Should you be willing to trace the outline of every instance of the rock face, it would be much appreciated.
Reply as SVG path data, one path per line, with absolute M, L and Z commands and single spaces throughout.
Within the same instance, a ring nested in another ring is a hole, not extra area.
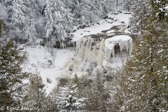
M 132 46 L 133 46 L 131 37 L 126 35 L 121 35 L 113 36 L 110 38 L 109 39 L 109 35 L 107 39 L 104 35 L 100 35 L 99 33 L 99 36 L 92 35 L 81 38 L 80 41 L 78 41 L 76 49 L 76 54 L 67 64 L 66 68 L 68 68 L 66 72 L 66 73 L 70 74 L 85 75 L 89 76 L 99 74 L 110 74 L 110 72 L 114 72 L 117 70 L 115 69 L 121 68 L 125 61 L 127 57 L 131 54 L 132 50 Z

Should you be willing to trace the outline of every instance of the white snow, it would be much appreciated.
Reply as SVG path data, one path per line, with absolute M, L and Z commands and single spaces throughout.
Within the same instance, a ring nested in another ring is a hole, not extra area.
M 107 20 L 102 20 L 98 23 L 100 24 L 94 24 L 94 25 L 90 27 L 86 27 L 85 29 L 80 29 L 73 33 L 74 36 L 73 41 L 79 41 L 83 36 L 87 36 L 88 35 L 100 33 L 104 30 L 107 30 L 111 28 L 112 26 L 123 25 L 123 24 L 128 25 L 129 21 L 129 19 L 131 16 L 131 14 L 125 14 L 124 10 L 123 13 L 119 13 L 118 15 L 110 14 L 109 13 L 108 17 L 113 18 L 113 21 L 111 20 L 109 20 L 113 22 L 108 22 Z M 123 22 L 125 23 L 120 23 Z M 110 31 L 109 32 L 110 34 Z
M 111 24 L 106 22 L 102 20 L 100 23 L 102 25 L 96 24 L 90 27 L 88 27 L 84 29 L 77 30 L 73 35 L 74 35 L 73 41 L 79 41 L 83 36 L 87 36 L 88 35 L 100 33 L 104 30 L 107 30 L 111 28 L 113 26 Z
M 128 34 L 132 34 L 131 33 L 127 28 L 124 32 Z
M 109 30 L 111 31 L 107 31 L 107 34 L 114 34 L 115 30 Z
M 168 6 L 167 6 L 163 8 L 167 9 L 165 10 L 168 10 Z
M 2 19 L 2 20 L 7 18 L 8 15 L 7 10 L 7 9 L 4 5 L 0 4 L 0 19 Z
M 117 19 L 118 22 L 123 22 L 128 25 L 129 21 L 129 19 L 131 16 L 131 14 L 126 14 L 124 13 L 128 13 L 123 11 L 123 13 L 120 13 L 116 15 L 111 15 L 113 14 L 108 15 L 109 17 Z
M 64 66 L 69 59 L 74 55 L 75 51 L 75 49 L 74 48 L 62 49 L 54 49 L 54 55 L 56 56 L 52 56 L 52 55 L 48 50 L 47 48 L 38 46 L 34 48 L 30 47 L 26 47 L 25 49 L 27 56 L 28 59 L 26 61 L 24 65 L 24 71 L 30 72 L 33 73 L 38 73 L 42 76 L 43 82 L 45 85 L 46 92 L 49 93 L 57 84 L 58 83 L 56 79 L 63 76 L 61 72 L 64 67 Z M 48 78 L 53 82 L 49 83 L 47 82 L 47 78 Z M 52 60 L 52 65 L 51 63 Z

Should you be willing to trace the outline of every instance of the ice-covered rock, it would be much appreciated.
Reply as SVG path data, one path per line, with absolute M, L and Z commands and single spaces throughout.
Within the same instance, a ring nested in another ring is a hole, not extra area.
M 105 58 L 107 61 L 111 61 L 111 60 L 115 58 L 113 57 L 121 56 L 119 57 L 124 56 L 129 56 L 131 54 L 133 45 L 132 42 L 132 38 L 130 36 L 126 35 L 117 35 L 119 36 L 115 36 L 111 38 L 105 40 Z

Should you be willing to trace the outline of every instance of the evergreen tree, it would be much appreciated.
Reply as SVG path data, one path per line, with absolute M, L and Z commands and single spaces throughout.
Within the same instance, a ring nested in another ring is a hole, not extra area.
M 8 30 L 8 33 L 6 37 L 4 38 L 14 38 L 14 40 L 18 43 L 24 43 L 29 42 L 30 45 L 35 41 L 37 37 L 42 38 L 45 33 L 44 29 L 45 25 L 45 18 L 43 13 L 42 15 L 43 4 L 41 3 L 40 4 L 38 0 L 28 0 L 30 1 L 22 0 L 4 0 L 2 3 L 2 7 L 3 5 L 5 10 L 3 11 L 6 17 L 4 19 L 3 17 L 4 23 L 5 23 Z M 42 0 L 40 0 L 41 1 L 42 3 Z
M 123 111 L 139 112 L 146 111 L 158 112 L 159 111 L 167 111 L 168 109 L 168 104 L 167 106 L 168 98 L 168 88 L 167 90 L 168 82 L 168 65 L 167 67 L 168 59 L 168 32 L 167 34 L 166 30 L 168 27 L 166 18 L 161 21 L 160 20 L 156 15 L 158 12 L 157 7 L 158 5 L 154 2 L 150 2 L 151 4 L 150 3 L 151 10 L 149 10 L 150 15 L 147 19 L 146 17 L 144 24 L 142 24 L 142 29 L 141 37 L 138 41 L 131 58 L 129 60 L 126 65 L 124 74 L 122 78 L 121 89 L 121 94 L 120 98 L 123 99 L 123 108 L 122 106 Z
M 22 64 L 25 58 L 25 56 L 21 54 L 20 53 L 17 49 L 17 48 L 12 41 L 7 42 L 9 43 L 2 45 L 1 43 L 0 50 L 0 85 L 0 98 L 1 96 L 0 102 L 1 106 L 4 106 L 6 110 L 7 106 L 15 106 L 19 104 L 22 100 L 23 95 L 23 91 L 24 85 L 22 81 L 27 77 L 27 73 L 22 72 L 21 64 Z
M 45 102 L 45 98 L 46 94 L 45 96 L 44 83 L 43 85 L 42 80 L 40 76 L 36 74 L 33 74 L 29 76 L 30 83 L 27 88 L 26 94 L 23 103 L 24 101 L 23 105 L 27 107 L 33 107 L 39 110 L 44 111 L 42 110 L 46 109 Z M 38 110 L 33 110 L 36 111 Z
M 67 8 L 66 9 L 65 2 L 58 0 L 47 0 L 46 2 L 47 6 L 46 4 L 46 9 L 45 13 L 48 21 L 47 20 L 46 32 L 47 30 L 45 38 L 46 37 L 48 41 L 48 47 L 52 47 L 51 48 L 55 45 L 59 43 L 58 47 L 62 47 L 64 48 L 63 40 L 68 37 L 69 34 L 67 33 L 71 31 L 72 26 L 68 26 L 73 22 L 70 22 L 71 18 L 70 16 L 71 14 Z
M 84 109 L 85 103 L 86 98 L 81 98 L 77 97 L 77 91 L 78 91 L 75 84 L 71 83 L 69 83 L 64 87 L 60 87 L 59 90 L 59 94 L 57 96 L 57 105 L 58 105 L 57 107 L 59 111 L 63 112 L 66 111 L 64 112 L 82 111 L 83 107 Z
M 106 98 L 106 95 L 108 95 L 108 92 L 105 88 L 103 83 L 100 78 L 101 78 L 100 75 L 97 75 L 95 80 L 91 85 L 91 87 L 89 87 L 85 94 L 86 94 L 88 99 L 86 103 L 86 106 L 87 110 L 91 111 L 104 112 L 108 111 L 107 106 L 108 103 L 106 102 L 108 102 Z
M 46 104 L 47 108 L 47 111 L 58 112 L 57 103 L 57 96 L 59 92 L 59 85 L 58 83 L 57 87 L 54 88 L 47 97 L 47 99 L 45 100 L 47 100 L 45 104 Z
M 0 20 L 0 38 L 2 34 L 2 30 L 3 22 L 4 21 Z
M 139 37 L 143 29 L 142 28 L 143 25 L 146 19 L 146 18 L 150 16 L 150 12 L 148 11 L 151 11 L 150 2 L 150 0 L 135 0 L 131 2 L 133 2 L 133 5 L 131 6 L 131 10 L 133 13 L 133 15 L 131 19 L 130 18 L 130 23 L 131 27 L 130 30 L 132 34 L 137 34 Z

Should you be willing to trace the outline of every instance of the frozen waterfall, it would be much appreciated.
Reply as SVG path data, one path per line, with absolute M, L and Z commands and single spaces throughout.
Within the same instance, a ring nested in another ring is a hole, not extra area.
M 127 57 L 131 54 L 133 46 L 132 38 L 130 36 L 124 35 L 112 36 L 114 37 L 109 38 L 98 36 L 97 37 L 90 35 L 91 36 L 86 36 L 80 39 L 77 44 L 76 51 L 76 55 L 67 63 L 66 68 L 67 68 L 64 74 L 77 74 L 81 76 L 86 75 L 90 75 L 95 74 L 97 73 L 102 74 L 108 71 L 107 69 L 110 68 L 114 70 L 118 69 L 116 68 L 121 68 L 123 64 L 124 64 Z

